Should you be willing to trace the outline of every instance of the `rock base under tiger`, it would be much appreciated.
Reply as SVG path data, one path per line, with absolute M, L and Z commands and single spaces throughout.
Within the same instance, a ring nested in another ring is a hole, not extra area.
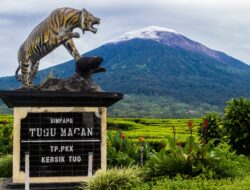
M 41 84 L 38 88 L 39 90 L 58 91 L 64 90 L 65 91 L 89 91 L 93 92 L 102 91 L 100 87 L 93 82 L 93 80 L 87 80 L 79 75 L 78 74 L 74 74 L 71 78 L 67 79 L 55 79 L 51 78 L 46 81 L 45 83 Z
M 84 57 L 82 58 L 76 62 L 76 68 L 75 73 L 71 78 L 67 79 L 60 79 L 50 78 L 44 83 L 40 85 L 33 88 L 34 90 L 51 91 L 85 91 L 98 92 L 103 90 L 99 87 L 101 86 L 96 85 L 92 78 L 92 74 L 93 74 L 106 71 L 106 69 L 102 67 L 100 67 L 100 65 L 103 61 L 103 57 Z M 30 87 L 29 90 L 31 90 Z

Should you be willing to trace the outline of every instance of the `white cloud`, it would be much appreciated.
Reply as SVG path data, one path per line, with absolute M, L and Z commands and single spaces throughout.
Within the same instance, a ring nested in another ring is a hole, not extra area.
M 9 19 L 1 18 L 0 19 L 0 27 L 3 27 L 13 24 L 13 21 Z
M 14 0 L 1 0 L 0 13 L 0 61 L 4 68 L 0 70 L 0 76 L 12 75 L 17 67 L 17 50 L 35 26 L 49 14 L 55 8 L 68 6 L 79 9 L 86 8 L 95 15 L 101 18 L 102 22 L 96 35 L 90 33 L 86 33 L 79 38 L 75 40 L 76 45 L 80 52 L 82 53 L 99 46 L 103 43 L 123 34 L 123 33 L 152 25 L 156 25 L 168 28 L 172 28 L 181 33 L 214 49 L 226 52 L 226 53 L 246 62 L 250 63 L 250 36 L 250 27 L 249 23 L 250 17 L 250 1 L 248 0 L 166 0 L 128 0 L 124 1 L 110 0 L 91 0 L 87 1 L 77 0 L 24 0 L 20 1 Z M 41 69 L 50 66 L 72 59 L 71 57 L 62 46 L 50 54 L 44 59 L 41 60 Z

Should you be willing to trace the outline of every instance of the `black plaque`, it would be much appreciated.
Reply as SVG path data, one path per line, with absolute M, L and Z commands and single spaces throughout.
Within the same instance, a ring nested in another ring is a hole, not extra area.
M 24 164 L 25 152 L 29 152 L 30 156 L 30 177 L 36 177 L 71 176 L 88 176 L 88 157 L 89 153 L 93 153 L 93 173 L 101 167 L 101 119 L 96 116 L 94 112 L 81 112 L 59 113 L 46 112 L 44 113 L 28 113 L 27 117 L 21 120 L 21 134 L 20 169 L 24 171 Z

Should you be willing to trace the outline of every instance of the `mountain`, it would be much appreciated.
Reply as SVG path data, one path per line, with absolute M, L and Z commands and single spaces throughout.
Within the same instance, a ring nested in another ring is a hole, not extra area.
M 173 30 L 160 27 L 151 26 L 143 29 L 126 33 L 85 54 L 85 56 L 102 56 L 104 60 L 103 66 L 107 68 L 107 73 L 95 75 L 95 81 L 106 91 L 115 91 L 122 92 L 126 95 L 125 99 L 110 109 L 112 116 L 149 117 L 179 117 L 196 116 L 202 114 L 207 111 L 222 111 L 225 105 L 225 102 L 232 98 L 241 96 L 250 97 L 250 66 L 240 61 L 221 52 L 213 50 L 205 46 L 186 37 L 182 34 Z M 71 61 L 58 65 L 53 68 L 53 74 L 57 77 L 68 78 L 74 71 L 74 61 Z M 13 77 L 0 78 L 0 85 L 2 89 L 7 89 L 16 88 L 18 84 Z M 37 81 L 43 80 L 51 72 L 51 68 L 39 71 Z

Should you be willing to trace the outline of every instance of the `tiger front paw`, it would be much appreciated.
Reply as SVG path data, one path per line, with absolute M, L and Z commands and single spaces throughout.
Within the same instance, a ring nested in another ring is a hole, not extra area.
M 69 34 L 71 38 L 80 38 L 80 34 L 76 32 L 72 33 Z

